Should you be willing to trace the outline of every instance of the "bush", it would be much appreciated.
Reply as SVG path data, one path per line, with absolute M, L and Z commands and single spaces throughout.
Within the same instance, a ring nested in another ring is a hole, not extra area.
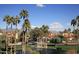
M 63 41 L 61 39 L 57 38 L 53 39 L 52 40 L 51 38 L 50 43 L 61 43 Z
M 55 39 L 51 39 L 50 42 L 51 43 L 55 43 Z

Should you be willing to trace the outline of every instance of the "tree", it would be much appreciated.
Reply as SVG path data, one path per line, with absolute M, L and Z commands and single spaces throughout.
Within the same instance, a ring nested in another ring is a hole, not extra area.
M 23 24 L 23 28 L 25 31 L 26 33 L 31 27 L 30 23 L 28 19 L 25 19 L 24 23 Z
M 24 23 L 23 23 L 24 35 L 26 37 L 24 37 L 26 44 L 28 42 L 27 35 L 29 31 L 31 28 L 31 27 L 30 23 L 28 19 L 25 19 Z
M 16 16 L 13 21 L 13 25 L 15 25 L 16 27 L 16 31 L 15 29 L 16 33 L 15 44 L 16 44 L 16 39 L 18 39 L 18 30 L 17 25 L 20 23 L 20 19 L 19 16 Z M 15 47 L 15 52 L 13 53 L 16 53 L 16 45 Z
M 75 36 L 79 35 L 78 32 L 79 34 L 79 16 L 77 16 L 76 19 L 75 19 L 71 21 L 71 26 L 72 24 L 74 28 L 73 33 L 77 35 Z M 76 39 L 78 39 L 77 36 Z M 76 26 L 76 30 L 75 28 Z
M 18 34 L 18 30 L 17 25 L 20 23 L 20 19 L 19 16 L 17 16 L 14 18 L 13 25 L 15 25 L 16 27 L 16 35 L 18 35 L 17 32 Z M 18 39 L 17 36 L 16 39 Z
M 30 23 L 28 19 L 28 11 L 23 9 L 23 11 L 22 9 L 19 15 L 20 15 L 20 19 L 21 17 L 24 21 L 23 25 L 22 28 L 23 26 L 23 31 L 26 30 L 27 32 L 27 28 L 30 27 Z
M 27 30 L 26 31 L 28 30 L 26 29 L 31 27 L 30 24 L 30 23 L 28 19 L 28 11 L 23 9 L 22 11 L 21 9 L 20 15 L 21 19 L 22 17 L 24 21 L 23 26 L 23 30 Z
M 14 17 L 10 16 L 9 17 L 8 15 L 4 17 L 3 21 L 5 21 L 7 25 L 6 27 L 8 30 L 8 26 L 11 25 L 11 30 L 12 28 Z
M 77 29 L 79 29 L 79 16 L 77 16 L 76 19 Z
M 8 29 L 8 27 L 11 23 L 11 17 L 8 15 L 4 17 L 3 21 L 6 22 L 6 32 Z M 6 55 L 7 53 L 7 37 L 6 40 L 6 44 L 5 42 L 6 48 L 5 46 L 6 50 Z
M 71 30 L 72 29 L 68 28 L 68 32 L 71 32 Z
M 76 22 L 76 20 L 74 18 L 71 22 L 72 27 L 73 25 L 73 30 L 75 30 Z
M 28 17 L 28 11 L 23 9 L 22 11 L 21 9 L 20 16 L 20 17 L 24 19 Z
M 33 41 L 37 41 L 37 40 L 38 37 L 42 37 L 44 33 L 43 32 L 40 28 L 36 27 L 37 28 L 32 29 L 30 33 L 31 37 L 33 40 Z
M 9 24 L 10 26 L 11 20 L 9 15 L 8 15 L 4 17 L 3 21 L 6 22 L 6 29 L 7 31 Z
M 20 20 L 19 16 L 17 16 L 14 18 L 13 25 L 15 25 L 16 27 L 16 31 L 17 29 L 17 25 L 20 23 Z
M 31 28 L 30 23 L 28 19 L 28 11 L 23 9 L 22 11 L 21 9 L 20 16 L 24 21 L 23 26 L 23 38 L 22 42 L 24 42 L 23 45 L 23 52 L 24 54 L 26 49 L 25 48 L 26 36 L 27 31 Z
M 44 35 L 44 36 L 48 36 L 48 31 L 49 27 L 46 25 L 42 25 L 42 27 L 40 29 L 43 31 Z

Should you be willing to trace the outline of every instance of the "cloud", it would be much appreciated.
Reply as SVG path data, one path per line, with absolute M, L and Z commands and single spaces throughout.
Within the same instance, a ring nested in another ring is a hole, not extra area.
M 64 30 L 64 26 L 58 22 L 53 22 L 55 23 L 50 24 L 49 29 L 49 31 L 63 31 Z
M 32 25 L 31 28 L 33 29 L 37 27 L 40 28 L 42 26 L 38 26 Z
M 45 7 L 45 5 L 41 4 L 36 4 L 37 7 Z
M 33 29 L 37 26 L 32 25 L 31 28 Z

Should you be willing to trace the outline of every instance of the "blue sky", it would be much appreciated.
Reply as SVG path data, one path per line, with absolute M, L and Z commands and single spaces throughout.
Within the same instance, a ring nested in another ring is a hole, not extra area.
M 23 9 L 27 9 L 29 13 L 29 20 L 32 26 L 33 27 L 37 26 L 41 26 L 43 24 L 47 24 L 51 29 L 54 28 L 56 29 L 54 30 L 58 30 L 59 27 L 61 31 L 61 28 L 66 28 L 71 27 L 69 25 L 71 20 L 77 16 L 79 15 L 79 5 L 76 4 L 76 5 L 69 4 L 71 5 L 67 4 L 69 5 L 61 4 L 44 4 L 46 5 L 38 4 L 18 4 L 14 5 L 16 4 L 13 5 L 9 4 L 5 5 L 7 4 L 3 4 L 1 5 L 0 3 L 0 28 L 5 28 L 5 23 L 2 21 L 4 16 L 7 15 L 9 15 L 14 16 L 19 15 L 20 11 Z M 18 26 L 20 29 L 23 22 L 23 20 L 21 20 L 22 23 L 18 25 Z M 58 28 L 55 28 L 56 27 Z

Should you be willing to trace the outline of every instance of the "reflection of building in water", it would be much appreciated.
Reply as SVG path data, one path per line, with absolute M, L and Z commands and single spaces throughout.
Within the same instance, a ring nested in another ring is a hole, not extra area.
M 39 38 L 41 37 L 37 38 L 37 48 L 47 48 L 47 37 L 45 37 Z

